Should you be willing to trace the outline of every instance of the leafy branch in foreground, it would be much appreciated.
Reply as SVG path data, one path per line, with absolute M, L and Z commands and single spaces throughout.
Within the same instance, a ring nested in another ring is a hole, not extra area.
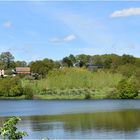
M 25 136 L 27 136 L 27 133 L 23 131 L 24 132 L 20 131 L 17 132 L 17 128 L 16 125 L 21 119 L 18 117 L 13 116 L 13 117 L 10 118 L 6 121 L 4 123 L 2 127 L 0 127 L 0 135 L 2 138 L 3 139 L 15 140 L 15 139 L 19 140 L 23 138 Z

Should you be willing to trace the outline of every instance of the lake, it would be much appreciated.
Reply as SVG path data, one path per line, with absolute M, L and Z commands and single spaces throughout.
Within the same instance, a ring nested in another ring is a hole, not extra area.
M 44 100 L 0 100 L 0 126 L 8 116 L 21 116 L 22 120 L 17 127 L 21 130 L 25 130 L 29 135 L 23 139 L 40 139 L 45 137 L 49 137 L 51 139 L 86 139 L 90 138 L 103 139 L 115 138 L 128 139 L 140 139 L 140 100 L 59 100 L 61 101 L 56 100 L 52 100 L 48 101 Z

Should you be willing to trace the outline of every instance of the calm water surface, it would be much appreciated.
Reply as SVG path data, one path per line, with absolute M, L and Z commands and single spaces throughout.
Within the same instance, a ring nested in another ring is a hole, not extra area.
M 2 100 L 0 102 L 0 126 L 8 116 L 21 116 L 22 120 L 18 126 L 19 129 L 27 131 L 29 135 L 27 139 L 31 138 L 32 139 L 40 139 L 46 137 L 46 136 L 53 139 L 57 138 L 58 139 L 66 139 L 70 138 L 72 139 L 76 138 L 79 139 L 83 138 L 87 139 L 88 138 L 107 139 L 111 138 L 132 139 L 140 139 L 140 100 L 94 100 L 96 101 L 90 100 L 86 100 L 80 101 L 76 100 L 70 101 L 65 100 L 60 101 L 54 100 L 55 101 L 35 100 L 20 100 L 16 101 Z

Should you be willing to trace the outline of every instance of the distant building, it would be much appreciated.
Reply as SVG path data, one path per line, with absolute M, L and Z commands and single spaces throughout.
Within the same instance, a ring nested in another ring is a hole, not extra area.
M 2 74 L 4 77 L 5 73 L 5 72 L 2 68 L 1 72 L 1 76 Z
M 2 70 L 4 69 L 0 70 L 0 76 L 4 76 L 4 70 Z
M 97 65 L 93 64 L 93 60 L 90 56 L 89 62 L 87 66 L 87 67 L 89 71 L 93 71 L 97 70 L 101 68 L 103 68 L 103 66 L 101 65 Z
M 8 75 L 5 75 L 5 71 L 3 70 L 4 69 L 0 70 L 0 76 L 2 77 L 6 77 Z
M 93 71 L 98 69 L 98 66 L 90 65 L 88 65 L 88 69 L 89 71 Z
M 18 74 L 31 74 L 30 67 L 16 67 L 15 72 L 13 73 Z

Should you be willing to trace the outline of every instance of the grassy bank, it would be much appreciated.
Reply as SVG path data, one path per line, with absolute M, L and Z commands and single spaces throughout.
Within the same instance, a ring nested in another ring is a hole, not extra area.
M 114 74 L 109 72 L 101 71 L 95 72 L 91 72 L 85 69 L 75 68 L 76 69 L 73 68 L 69 69 L 65 69 L 57 71 L 52 71 L 51 74 L 50 72 L 46 78 L 39 80 L 22 80 L 22 83 L 23 87 L 28 85 L 33 88 L 34 98 L 37 99 L 98 99 L 113 98 L 117 98 L 116 87 L 118 83 L 123 77 L 121 74 Z
M 136 82 L 131 78 L 127 80 L 121 80 L 125 78 L 121 74 L 113 73 L 106 71 L 100 70 L 95 72 L 91 72 L 86 69 L 80 68 L 66 68 L 64 69 L 55 71 L 51 71 L 47 76 L 48 77 L 39 80 L 35 80 L 24 78 L 23 77 L 20 81 L 20 85 L 18 84 L 20 86 L 20 90 L 17 90 L 17 84 L 15 84 L 15 88 L 11 87 L 9 91 L 11 93 L 6 95 L 11 95 L 14 97 L 4 96 L 0 96 L 0 99 L 116 99 L 120 97 L 118 90 L 118 83 L 121 92 L 126 94 L 126 98 L 130 98 L 131 98 L 131 93 L 135 95 L 135 86 L 134 86 Z M 14 96 L 14 91 L 16 91 L 18 96 Z M 19 95 L 20 91 L 24 92 L 22 93 L 24 94 Z M 140 98 L 140 94 L 135 98 Z M 136 97 L 135 96 L 133 97 L 132 95 L 132 99 Z M 8 85 L 11 85 L 10 81 Z M 123 94 L 122 98 L 125 98 Z M 122 81 L 121 84 L 120 83 L 119 85 L 120 81 Z M 14 78 L 13 81 L 15 81 Z M 7 88 L 7 83 L 6 86 Z
M 0 100 L 21 100 L 25 99 L 25 95 L 20 96 L 10 97 L 0 96 Z

